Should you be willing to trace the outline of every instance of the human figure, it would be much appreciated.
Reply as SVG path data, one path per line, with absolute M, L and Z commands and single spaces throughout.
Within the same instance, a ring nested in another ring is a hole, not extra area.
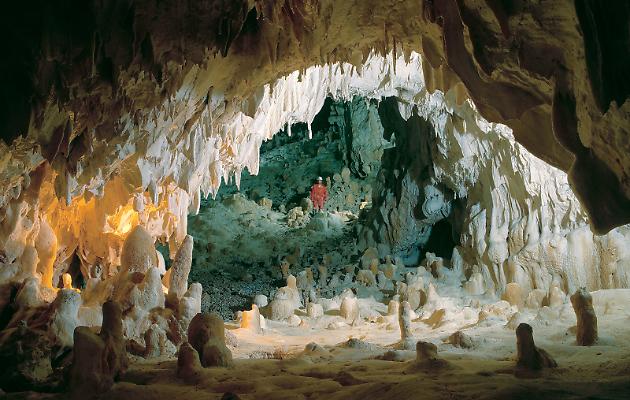
M 326 186 L 322 183 L 323 181 L 322 177 L 318 177 L 316 183 L 312 186 L 310 194 L 310 198 L 313 204 L 314 210 L 319 211 L 323 209 L 325 201 L 327 200 L 328 196 L 327 190 Z

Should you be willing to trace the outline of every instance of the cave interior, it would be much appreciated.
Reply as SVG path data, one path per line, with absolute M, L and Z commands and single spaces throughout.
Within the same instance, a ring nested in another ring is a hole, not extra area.
M 0 294 L 0 397 L 11 399 L 381 399 L 385 398 L 488 399 L 627 399 L 630 394 L 630 36 L 630 4 L 625 1 L 578 0 L 567 2 L 480 0 L 188 0 L 28 1 L 10 5 L 0 17 L 0 30 L 5 56 L 0 66 Z M 321 210 L 315 190 L 327 191 Z

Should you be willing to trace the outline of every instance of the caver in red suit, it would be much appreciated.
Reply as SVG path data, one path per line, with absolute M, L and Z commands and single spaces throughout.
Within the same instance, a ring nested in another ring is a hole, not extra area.
M 323 210 L 324 204 L 328 197 L 327 190 L 326 186 L 322 184 L 322 180 L 318 179 L 317 183 L 312 186 L 310 194 L 310 198 L 313 204 L 314 210 Z

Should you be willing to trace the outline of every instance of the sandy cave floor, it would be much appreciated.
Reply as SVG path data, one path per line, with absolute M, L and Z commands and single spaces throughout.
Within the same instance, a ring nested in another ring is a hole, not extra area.
M 516 345 L 514 330 L 506 326 L 506 318 L 499 316 L 480 322 L 463 318 L 455 318 L 434 329 L 427 319 L 413 321 L 414 338 L 438 344 L 438 355 L 448 362 L 444 367 L 416 367 L 414 351 L 398 351 L 399 362 L 374 359 L 394 347 L 400 337 L 395 324 L 365 322 L 355 327 L 347 326 L 332 330 L 325 327 L 341 319 L 333 310 L 315 321 L 301 315 L 308 327 L 291 327 L 285 323 L 269 321 L 263 334 L 255 334 L 239 327 L 234 321 L 226 323 L 226 327 L 238 338 L 238 345 L 232 350 L 235 360 L 233 368 L 204 369 L 202 381 L 195 385 L 186 384 L 176 377 L 176 359 L 146 361 L 136 358 L 129 370 L 103 399 L 219 399 L 229 391 L 244 399 L 527 399 L 630 399 L 630 314 L 625 306 L 630 299 L 630 290 L 607 290 L 594 293 L 599 322 L 600 341 L 593 347 L 579 347 L 574 344 L 575 338 L 571 328 L 575 323 L 570 304 L 538 312 L 532 310 L 521 312 L 521 318 L 532 325 L 537 346 L 546 349 L 558 362 L 558 368 L 545 370 L 536 378 L 518 378 L 514 376 Z M 443 342 L 456 330 L 461 330 L 471 337 L 475 345 L 473 349 L 465 350 Z M 304 352 L 305 345 L 311 342 L 321 345 L 325 350 Z M 36 398 L 25 394 L 11 394 L 8 398 Z M 375 301 L 362 299 L 362 306 L 377 305 Z M 350 338 L 358 339 L 352 347 L 346 343 Z M 44 398 L 64 398 L 63 395 L 45 395 Z
M 182 385 L 175 376 L 176 361 L 136 363 L 126 376 L 105 398 L 168 399 L 220 398 L 226 392 L 236 393 L 243 399 L 417 399 L 424 398 L 447 399 L 467 398 L 484 399 L 531 399 L 538 398 L 561 399 L 630 399 L 630 336 L 628 329 L 630 317 L 626 315 L 600 316 L 599 325 L 601 335 L 600 344 L 592 347 L 578 347 L 567 331 L 572 324 L 535 324 L 534 332 L 537 345 L 549 351 L 560 365 L 557 369 L 544 371 L 538 379 L 518 379 L 512 374 L 517 345 L 513 330 L 502 326 L 500 320 L 486 327 L 472 327 L 464 331 L 478 344 L 474 350 L 463 350 L 441 342 L 450 334 L 452 329 L 433 329 L 421 321 L 414 323 L 415 336 L 439 344 L 439 355 L 449 362 L 447 369 L 413 371 L 415 352 L 404 351 L 404 362 L 373 360 L 399 340 L 399 330 L 387 330 L 377 324 L 365 323 L 361 326 L 336 330 L 291 327 L 278 323 L 270 323 L 270 331 L 262 335 L 253 335 L 241 329 L 233 331 L 239 339 L 239 346 L 233 351 L 236 361 L 233 369 L 206 369 L 203 382 L 195 386 Z M 310 355 L 302 351 L 308 342 L 315 342 L 325 347 L 329 355 Z M 344 342 L 353 337 L 373 345 L 366 349 L 344 348 Z M 260 354 L 275 353 L 285 359 L 244 359 L 250 354 Z

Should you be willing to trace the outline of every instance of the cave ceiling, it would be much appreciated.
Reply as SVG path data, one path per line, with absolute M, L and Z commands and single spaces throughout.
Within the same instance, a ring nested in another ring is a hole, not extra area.
M 143 188 L 171 179 L 181 186 L 200 185 L 201 176 L 179 180 L 171 168 L 153 169 L 150 176 L 142 176 L 143 158 L 172 144 L 194 163 L 205 149 L 195 149 L 189 137 L 202 126 L 212 126 L 203 133 L 209 140 L 237 130 L 243 115 L 253 117 L 263 101 L 262 89 L 295 71 L 342 61 L 359 68 L 374 53 L 410 56 L 414 52 L 422 53 L 424 81 L 428 90 L 457 91 L 462 98 L 470 97 L 484 118 L 511 126 L 517 141 L 542 160 L 569 173 L 569 181 L 588 212 L 594 230 L 600 233 L 630 221 L 630 77 L 630 5 L 623 1 L 580 0 L 549 3 L 540 1 L 462 0 L 393 1 L 335 0 L 79 1 L 25 1 L 11 4 L 0 17 L 4 54 L 0 69 L 0 131 L 5 144 L 0 143 L 0 182 L 9 189 L 37 179 L 43 168 L 52 173 L 56 195 L 70 201 L 86 192 L 97 194 L 113 176 L 122 176 L 129 185 Z M 239 163 L 227 159 L 251 158 L 256 149 L 236 145 L 248 135 L 245 130 L 211 149 L 215 161 L 220 160 L 230 173 L 239 173 Z M 295 114 L 278 116 L 270 129 L 313 116 Z M 136 172 L 124 168 L 130 163 L 140 166 Z

